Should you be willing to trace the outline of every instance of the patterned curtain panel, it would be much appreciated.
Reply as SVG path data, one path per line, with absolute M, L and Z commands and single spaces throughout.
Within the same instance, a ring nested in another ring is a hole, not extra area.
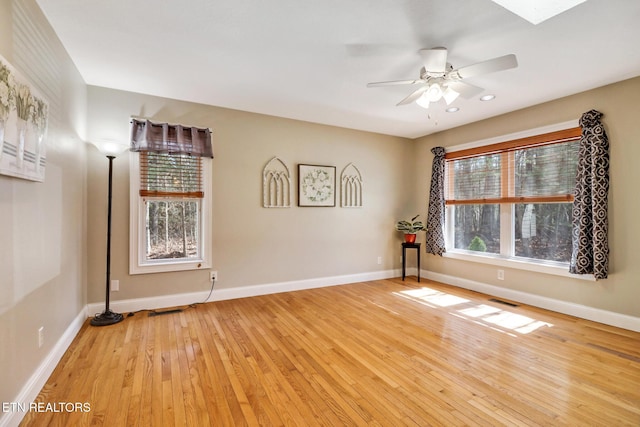
M 609 177 L 609 146 L 608 139 L 603 126 L 600 121 L 602 114 L 594 109 L 583 114 L 580 120 L 582 131 L 579 151 L 578 168 L 576 179 L 575 196 L 572 211 L 573 218 L 572 229 L 572 255 L 570 263 L 570 272 L 576 274 L 593 274 L 596 279 L 605 279 L 608 275 L 608 199 Z
M 444 180 L 445 168 L 445 149 L 442 147 L 434 147 L 431 151 L 434 155 L 432 167 L 432 174 L 428 207 L 426 241 L 425 246 L 426 252 L 436 255 L 442 255 L 446 250 L 444 236 L 445 214 Z
M 211 137 L 211 130 L 207 128 L 200 128 L 164 123 L 155 123 L 148 120 L 131 119 L 131 146 L 130 150 L 135 152 L 146 151 L 161 153 L 180 154 L 188 155 L 196 157 L 206 157 L 213 158 L 213 153 Z

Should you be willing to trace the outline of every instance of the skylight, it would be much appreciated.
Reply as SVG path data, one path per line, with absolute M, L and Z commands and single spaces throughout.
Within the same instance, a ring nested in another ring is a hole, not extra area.
M 491 0 L 513 13 L 536 25 L 548 19 L 564 12 L 586 1 L 587 0 Z

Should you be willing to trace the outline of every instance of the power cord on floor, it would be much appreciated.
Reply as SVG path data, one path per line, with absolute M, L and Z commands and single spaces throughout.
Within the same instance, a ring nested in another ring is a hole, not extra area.
M 143 312 L 149 312 L 149 316 L 155 316 L 164 314 L 168 314 L 177 312 L 182 311 L 182 308 L 178 308 L 160 311 L 153 309 L 142 309 L 135 311 L 129 312 L 126 317 L 131 317 L 138 313 Z M 208 295 L 203 301 L 191 303 L 185 306 L 181 306 L 184 308 L 195 308 L 200 305 L 207 303 L 212 294 L 214 288 L 215 282 L 215 278 L 211 282 L 211 287 Z
M 207 303 L 212 294 L 214 287 L 215 283 L 215 279 L 212 279 L 211 281 L 212 283 L 209 294 L 208 295 L 202 302 L 198 302 L 190 304 L 189 303 L 189 307 L 194 308 L 198 305 L 199 305 Z

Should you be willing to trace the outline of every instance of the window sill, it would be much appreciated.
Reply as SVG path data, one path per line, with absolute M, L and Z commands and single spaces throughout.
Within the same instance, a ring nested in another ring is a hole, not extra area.
M 537 262 L 531 260 L 508 258 L 497 255 L 491 255 L 485 254 L 481 255 L 472 253 L 465 251 L 456 250 L 445 252 L 442 256 L 447 258 L 509 268 L 541 273 L 558 276 L 566 277 L 579 280 L 592 281 L 596 280 L 592 274 L 585 275 L 581 275 L 569 273 L 569 263 L 545 262 L 541 261 Z
M 139 274 L 146 274 L 168 272 L 173 272 L 193 270 L 202 270 L 211 268 L 210 263 L 200 260 L 193 261 L 189 260 L 187 261 L 180 261 L 156 263 L 152 263 L 140 265 L 131 264 L 129 273 L 132 275 Z

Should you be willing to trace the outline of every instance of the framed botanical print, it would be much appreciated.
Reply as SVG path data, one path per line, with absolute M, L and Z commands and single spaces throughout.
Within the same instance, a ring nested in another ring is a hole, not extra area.
M 298 164 L 298 206 L 304 207 L 309 206 L 334 207 L 336 202 L 335 196 L 336 190 L 336 166 L 329 166 Z
M 7 62 L 5 58 L 0 55 L 0 174 L 12 176 L 33 181 L 44 181 L 46 162 L 46 139 L 48 123 L 48 101 L 38 93 L 37 89 L 20 73 Z

